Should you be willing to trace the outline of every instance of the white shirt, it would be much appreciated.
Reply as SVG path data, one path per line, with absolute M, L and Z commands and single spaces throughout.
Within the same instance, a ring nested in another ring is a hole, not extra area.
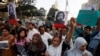
M 62 35 L 62 40 L 65 40 L 66 36 L 67 35 Z
M 51 56 L 61 56 L 62 48 L 63 41 L 61 41 L 60 45 L 56 47 L 53 47 L 53 45 L 49 45 L 49 46 L 47 50 L 48 54 Z
M 47 50 L 50 56 L 57 56 L 58 47 L 53 47 L 52 45 L 48 47 L 48 50 Z
M 34 29 L 28 31 L 27 38 L 30 38 L 28 39 L 32 40 L 33 35 L 37 33 L 39 33 L 39 31 L 38 30 L 34 28 Z
M 48 48 L 48 39 L 52 39 L 53 38 L 49 33 L 45 32 L 43 32 L 45 33 L 41 35 L 41 37 L 43 41 L 47 48 Z
M 100 39 L 100 31 L 94 38 L 96 39 Z

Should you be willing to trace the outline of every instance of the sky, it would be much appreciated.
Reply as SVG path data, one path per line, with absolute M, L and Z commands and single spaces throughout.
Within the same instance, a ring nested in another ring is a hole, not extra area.
M 75 17 L 77 17 L 78 12 L 81 8 L 81 6 L 82 4 L 87 2 L 89 0 L 68 0 L 67 11 L 69 11 L 70 16 Z M 42 7 L 46 10 L 47 14 L 49 10 L 55 2 L 55 0 L 37 0 L 36 3 L 36 5 L 35 5 L 38 9 Z M 61 11 L 66 11 L 66 0 L 58 0 L 58 4 L 60 12 Z

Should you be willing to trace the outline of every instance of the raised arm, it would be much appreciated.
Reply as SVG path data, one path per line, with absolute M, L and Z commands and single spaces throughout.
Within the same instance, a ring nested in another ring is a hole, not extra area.
M 71 18 L 70 23 L 70 28 L 67 36 L 66 37 L 66 41 L 69 42 L 70 42 L 70 41 L 72 38 L 74 31 L 74 30 L 76 26 L 76 22 L 75 18 Z

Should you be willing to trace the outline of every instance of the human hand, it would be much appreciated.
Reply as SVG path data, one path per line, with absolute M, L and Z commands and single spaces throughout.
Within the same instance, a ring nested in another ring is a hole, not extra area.
M 76 25 L 76 19 L 72 17 L 70 21 L 71 28 L 72 27 L 76 27 L 77 23 Z

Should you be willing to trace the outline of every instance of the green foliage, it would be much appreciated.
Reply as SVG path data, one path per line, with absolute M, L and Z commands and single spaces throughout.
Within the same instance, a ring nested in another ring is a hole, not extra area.
M 58 11 L 58 9 L 52 8 L 50 8 L 50 9 L 47 16 L 47 20 L 50 21 L 54 21 L 54 19 L 56 11 Z

